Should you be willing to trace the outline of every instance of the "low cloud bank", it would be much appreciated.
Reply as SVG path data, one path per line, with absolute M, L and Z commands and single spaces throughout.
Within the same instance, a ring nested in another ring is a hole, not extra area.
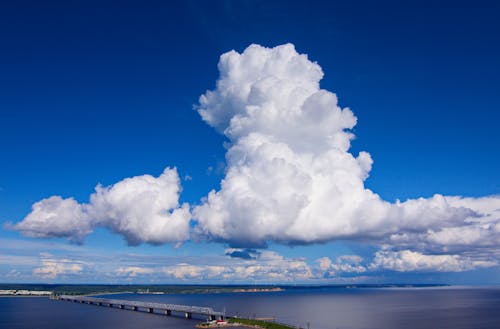
M 416 271 L 429 272 L 435 271 L 440 272 L 461 272 L 471 270 L 482 267 L 490 267 L 498 265 L 497 261 L 478 260 L 474 260 L 469 257 L 465 257 L 458 255 L 426 255 L 421 253 L 408 250 L 395 251 L 379 251 L 375 254 L 375 258 L 370 267 L 375 270 L 380 269 L 384 269 L 402 272 Z

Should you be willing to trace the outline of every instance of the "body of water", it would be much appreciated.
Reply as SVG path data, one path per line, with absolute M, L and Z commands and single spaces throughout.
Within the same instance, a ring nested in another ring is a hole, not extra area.
M 500 288 L 463 288 L 459 287 L 423 288 L 329 288 L 292 289 L 280 292 L 170 295 L 124 294 L 109 296 L 110 298 L 203 306 L 209 306 L 217 310 L 225 310 L 227 314 L 248 317 L 276 317 L 278 321 L 306 328 L 308 323 L 311 329 L 417 329 L 444 328 L 463 329 L 467 328 L 488 329 L 500 328 Z M 14 297 L 0 298 L 0 328 L 19 329 L 94 329 L 98 328 L 149 329 L 183 329 L 192 328 L 200 320 L 191 320 L 97 306 L 50 300 L 46 298 Z

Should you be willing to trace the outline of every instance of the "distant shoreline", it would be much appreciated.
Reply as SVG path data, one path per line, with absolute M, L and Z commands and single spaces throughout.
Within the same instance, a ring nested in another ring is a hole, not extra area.
M 50 293 L 43 296 L 52 294 L 81 295 L 86 295 L 90 296 L 101 295 L 128 294 L 132 293 L 145 294 L 209 294 L 232 293 L 268 293 L 299 290 L 305 289 L 309 290 L 324 289 L 344 289 L 409 288 L 424 288 L 447 287 L 451 285 L 443 284 L 355 284 L 333 285 L 120 285 L 76 284 L 0 284 L 0 291 L 23 291 L 27 293 L 20 295 L 12 294 L 0 295 L 1 296 L 13 296 L 28 297 L 33 296 L 39 292 L 44 291 Z M 29 294 L 28 291 L 32 291 L 34 295 Z
M 125 291 L 121 292 L 99 292 L 87 294 L 84 295 L 87 296 L 93 296 L 106 295 L 110 295 L 127 294 L 134 294 L 137 292 L 128 291 Z
M 37 298 L 47 298 L 50 296 L 46 295 L 0 295 L 0 298 L 24 298 L 28 297 Z

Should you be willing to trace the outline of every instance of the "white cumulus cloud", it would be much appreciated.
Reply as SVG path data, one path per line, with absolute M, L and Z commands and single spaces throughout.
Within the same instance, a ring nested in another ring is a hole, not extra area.
M 490 267 L 498 265 L 499 262 L 487 260 L 475 260 L 465 257 L 457 255 L 428 255 L 409 250 L 393 251 L 381 250 L 376 253 L 373 263 L 370 266 L 371 270 L 380 269 L 392 270 L 402 272 L 416 271 L 441 272 L 461 272 L 475 269 L 481 267 Z
M 218 65 L 220 75 L 215 88 L 200 96 L 197 111 L 206 123 L 227 137 L 225 166 L 210 167 L 209 172 L 224 169 L 225 175 L 218 189 L 210 191 L 191 212 L 188 204 L 179 204 L 181 187 L 177 169 L 168 168 L 158 177 L 145 175 L 128 178 L 107 187 L 97 186 L 88 203 L 79 203 L 75 199 L 53 196 L 35 203 L 30 214 L 12 227 L 31 237 L 65 237 L 80 244 L 96 227 L 104 227 L 123 236 L 130 245 L 180 243 L 192 238 L 190 224 L 194 223 L 196 239 L 200 238 L 229 244 L 228 256 L 248 261 L 245 265 L 224 269 L 217 266 L 188 264 L 162 268 L 163 273 L 175 278 L 211 278 L 215 277 L 240 278 L 314 278 L 308 265 L 304 261 L 274 258 L 272 253 L 255 250 L 272 242 L 290 245 L 320 243 L 337 240 L 361 240 L 384 248 L 376 253 L 372 265 L 364 264 L 358 256 L 318 260 L 319 271 L 327 276 L 337 276 L 342 273 L 361 273 L 373 269 L 392 269 L 400 271 L 459 271 L 496 264 L 500 259 L 500 196 L 473 198 L 439 195 L 391 203 L 384 200 L 375 192 L 365 187 L 365 180 L 369 177 L 373 162 L 369 152 L 350 153 L 357 118 L 349 108 L 341 107 L 335 94 L 320 87 L 323 72 L 320 66 L 305 55 L 297 52 L 291 43 L 271 48 L 251 45 L 241 53 L 231 51 L 222 55 Z M 140 268 L 123 268 L 118 273 L 130 276 L 142 274 Z
M 75 242 L 82 242 L 85 237 L 93 231 L 93 227 L 81 205 L 77 201 L 72 198 L 63 199 L 59 196 L 53 196 L 33 204 L 31 213 L 26 216 L 22 222 L 18 223 L 13 227 L 27 236 L 34 237 L 66 237 Z
M 212 190 L 199 206 L 194 209 L 194 216 L 198 221 L 197 233 L 215 240 L 228 242 L 233 246 L 263 246 L 270 241 L 288 244 L 306 244 L 342 239 L 360 238 L 381 240 L 403 232 L 411 234 L 470 224 L 465 220 L 482 215 L 459 202 L 452 202 L 442 195 L 393 203 L 386 202 L 375 193 L 365 187 L 364 182 L 370 172 L 373 162 L 369 153 L 364 152 L 354 155 L 349 152 L 351 140 L 355 137 L 351 131 L 357 120 L 351 109 L 339 107 L 336 94 L 320 88 L 319 82 L 324 75 L 319 65 L 309 60 L 306 55 L 297 53 L 293 45 L 287 44 L 273 48 L 251 45 L 242 54 L 232 51 L 222 55 L 219 64 L 220 75 L 215 88 L 201 96 L 198 110 L 203 120 L 226 136 L 229 140 L 226 158 L 227 164 L 226 173 L 219 190 Z
M 180 181 L 176 169 L 166 168 L 158 178 L 148 175 L 137 176 L 125 179 L 111 186 L 105 187 L 98 185 L 90 198 L 90 202 L 81 204 L 72 198 L 64 199 L 56 195 L 33 204 L 31 213 L 13 227 L 28 236 L 41 237 L 65 237 L 76 242 L 80 242 L 97 227 L 105 227 L 123 236 L 130 245 L 137 245 L 141 243 L 160 244 L 169 242 L 174 243 L 183 242 L 189 238 L 189 225 L 191 216 L 188 204 L 179 205 Z

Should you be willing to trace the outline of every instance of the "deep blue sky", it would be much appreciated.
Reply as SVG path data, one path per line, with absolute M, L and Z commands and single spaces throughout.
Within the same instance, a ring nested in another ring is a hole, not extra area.
M 0 221 L 19 221 L 30 211 L 31 203 L 52 195 L 72 196 L 84 202 L 98 182 L 109 185 L 123 178 L 146 173 L 157 175 L 167 166 L 177 166 L 182 177 L 189 175 L 194 179 L 183 182 L 182 200 L 195 204 L 213 188 L 217 188 L 223 173 L 221 169 L 208 172 L 208 167 L 219 168 L 224 160 L 224 138 L 203 122 L 193 107 L 202 93 L 214 87 L 219 55 L 232 49 L 241 51 L 253 42 L 270 47 L 288 42 L 320 64 L 326 74 L 321 86 L 338 94 L 341 106 L 350 107 L 358 118 L 352 152 L 367 150 L 374 158 L 374 168 L 366 185 L 389 201 L 442 193 L 448 195 L 480 196 L 500 193 L 500 140 L 498 130 L 500 119 L 500 3 L 495 1 L 131 1 L 3 1 L 0 5 Z M 2 230 L 0 236 L 18 238 L 18 232 Z

